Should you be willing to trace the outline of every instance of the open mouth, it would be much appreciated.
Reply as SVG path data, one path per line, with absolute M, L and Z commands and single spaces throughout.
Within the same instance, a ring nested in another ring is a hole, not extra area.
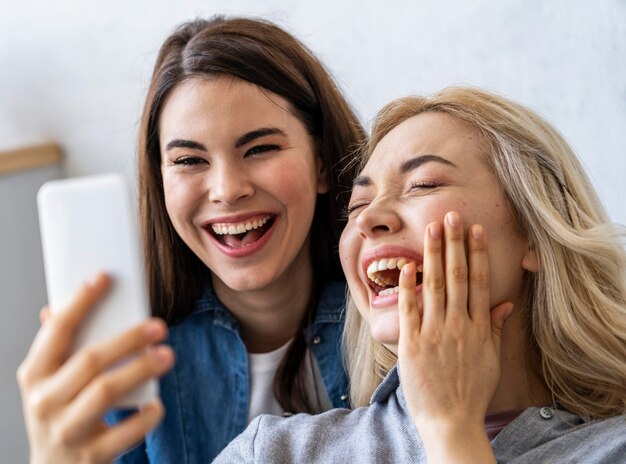
M 250 245 L 261 239 L 274 223 L 276 216 L 269 214 L 237 223 L 216 223 L 208 224 L 205 228 L 210 232 L 213 237 L 221 243 L 231 248 L 242 248 Z
M 399 280 L 400 270 L 408 263 L 414 260 L 402 257 L 392 257 L 372 261 L 367 267 L 368 284 L 373 291 L 375 295 L 380 296 L 392 295 L 399 292 Z M 422 278 L 423 264 L 417 264 L 417 285 L 422 284 Z

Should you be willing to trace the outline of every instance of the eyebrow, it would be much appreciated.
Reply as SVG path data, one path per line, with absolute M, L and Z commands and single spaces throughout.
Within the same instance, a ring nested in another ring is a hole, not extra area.
M 195 149 L 200 150 L 205 152 L 207 151 L 206 147 L 202 144 L 194 141 L 181 139 L 176 139 L 169 141 L 165 148 L 167 152 L 175 148 L 180 148 Z
M 269 135 L 279 135 L 287 137 L 287 134 L 281 129 L 273 127 L 267 127 L 251 131 L 243 135 L 236 140 L 235 144 L 235 148 L 239 148 L 255 140 L 255 139 Z
M 436 162 L 457 168 L 459 167 L 452 162 L 438 155 L 426 154 L 409 159 L 402 163 L 399 170 L 402 175 L 416 169 L 422 165 L 429 162 Z M 372 183 L 370 176 L 357 176 L 353 182 L 353 186 L 370 186 Z
M 416 169 L 422 165 L 429 162 L 436 162 L 453 167 L 458 168 L 455 164 L 448 160 L 444 158 L 437 155 L 427 154 L 406 160 L 400 167 L 400 173 L 405 174 L 411 171 Z
M 236 139 L 235 144 L 235 148 L 239 148 L 259 138 L 269 135 L 280 135 L 286 137 L 288 136 L 282 129 L 270 127 L 258 129 L 248 132 Z M 181 139 L 175 139 L 166 144 L 166 152 L 175 148 L 183 148 L 200 150 L 206 152 L 208 151 L 204 145 L 196 141 Z

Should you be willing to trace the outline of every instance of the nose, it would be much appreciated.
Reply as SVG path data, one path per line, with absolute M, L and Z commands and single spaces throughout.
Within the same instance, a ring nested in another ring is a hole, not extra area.
M 250 174 L 246 169 L 234 162 L 226 161 L 212 165 L 212 174 L 208 180 L 209 200 L 214 203 L 226 205 L 231 205 L 243 199 L 254 196 L 255 189 Z
M 374 238 L 380 235 L 397 232 L 401 228 L 402 222 L 400 216 L 398 215 L 390 202 L 381 199 L 374 201 L 365 207 L 359 214 L 356 219 L 356 224 L 358 228 L 360 236 L 364 238 Z

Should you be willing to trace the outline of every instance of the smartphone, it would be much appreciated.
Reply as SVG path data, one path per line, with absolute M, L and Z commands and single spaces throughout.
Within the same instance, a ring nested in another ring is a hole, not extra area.
M 108 339 L 140 323 L 150 316 L 149 302 L 144 275 L 137 213 L 130 184 L 126 177 L 120 174 L 107 174 L 49 181 L 39 189 L 37 199 L 49 309 L 54 313 L 66 308 L 84 281 L 102 270 L 112 276 L 112 285 L 106 296 L 90 313 L 80 328 L 73 349 L 75 351 L 86 345 Z M 158 393 L 157 380 L 150 380 L 114 405 L 123 408 L 137 407 L 154 399 Z

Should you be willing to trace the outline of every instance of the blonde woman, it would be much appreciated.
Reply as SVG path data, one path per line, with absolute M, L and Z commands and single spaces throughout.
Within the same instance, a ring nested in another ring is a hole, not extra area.
M 541 118 L 523 106 L 487 92 L 470 88 L 448 88 L 431 98 L 409 97 L 392 102 L 381 111 L 374 125 L 370 144 L 363 154 L 361 174 L 355 180 L 340 251 L 354 304 L 348 310 L 347 344 L 354 402 L 363 406 L 375 387 L 369 406 L 350 411 L 335 410 L 316 417 L 301 415 L 285 420 L 262 416 L 220 455 L 216 462 L 430 462 L 558 462 L 613 463 L 626 461 L 626 261 L 618 230 L 610 224 L 579 162 L 561 136 Z

